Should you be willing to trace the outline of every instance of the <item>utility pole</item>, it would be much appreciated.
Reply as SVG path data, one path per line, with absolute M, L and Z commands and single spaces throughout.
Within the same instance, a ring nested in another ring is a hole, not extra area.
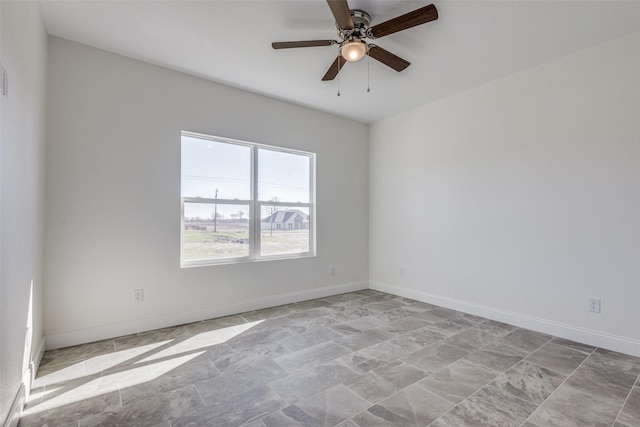
M 216 202 L 214 206 L 214 233 L 217 232 L 217 204 L 218 192 L 218 188 L 216 188 L 215 193 L 215 198 Z

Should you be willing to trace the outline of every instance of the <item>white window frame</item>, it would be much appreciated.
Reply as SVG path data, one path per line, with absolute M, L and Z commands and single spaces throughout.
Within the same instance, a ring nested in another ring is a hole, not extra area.
M 190 267 L 259 261 L 312 257 L 316 255 L 316 229 L 315 212 L 316 208 L 315 195 L 315 172 L 316 154 L 309 152 L 262 144 L 202 134 L 182 130 L 181 137 L 183 136 L 248 147 L 251 149 L 251 162 L 250 193 L 251 199 L 247 200 L 239 199 L 217 199 L 194 197 L 181 197 L 180 232 L 180 268 Z M 185 229 L 184 212 L 185 203 L 222 204 L 230 204 L 234 205 L 245 204 L 249 206 L 249 254 L 244 257 L 233 257 L 218 259 L 184 260 L 184 233 Z M 309 203 L 261 201 L 258 198 L 258 153 L 260 149 L 305 156 L 309 158 Z M 292 208 L 306 208 L 309 212 L 309 248 L 307 252 L 273 255 L 260 255 L 261 241 L 261 215 L 263 206 L 274 206 Z

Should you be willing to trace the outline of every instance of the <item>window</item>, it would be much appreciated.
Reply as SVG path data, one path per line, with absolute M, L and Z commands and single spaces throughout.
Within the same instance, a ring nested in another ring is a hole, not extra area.
M 203 135 L 187 132 L 181 132 L 181 262 L 182 267 L 210 264 L 307 256 L 315 255 L 314 229 L 315 154 L 311 153 Z

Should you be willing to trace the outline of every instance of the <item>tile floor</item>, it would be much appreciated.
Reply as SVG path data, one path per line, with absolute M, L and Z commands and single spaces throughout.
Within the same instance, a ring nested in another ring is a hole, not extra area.
M 473 426 L 608 426 L 623 427 L 640 426 L 640 359 L 372 290 L 346 294 L 47 352 L 44 357 L 20 426 L 156 426 L 161 427 L 208 426 L 284 427 L 291 426 L 429 426 L 446 427 Z

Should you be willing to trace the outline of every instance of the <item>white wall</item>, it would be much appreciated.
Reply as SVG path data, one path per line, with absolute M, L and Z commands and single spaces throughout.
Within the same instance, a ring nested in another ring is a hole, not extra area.
M 368 287 L 368 130 L 366 125 L 235 89 L 57 38 L 49 38 L 49 81 L 45 247 L 45 332 L 48 348 L 58 347 L 297 300 Z M 317 256 L 312 258 L 260 262 L 180 269 L 180 130 L 196 132 L 317 152 Z M 133 288 L 145 289 L 145 303 L 133 303 Z M 338 274 L 332 278 L 328 272 L 336 265 Z M 212 55 L 211 67 L 228 65 L 216 63 Z
M 370 127 L 370 278 L 372 287 L 513 323 L 640 356 L 640 33 L 633 34 L 375 123 Z M 602 314 L 587 313 L 589 298 L 602 299 Z M 400 268 L 405 268 L 405 278 L 400 277 Z
M 0 6 L 0 20 L 1 60 L 9 79 L 8 94 L 0 98 L 0 268 L 0 423 L 6 420 L 15 398 L 23 399 L 30 386 L 30 363 L 39 360 L 37 352 L 42 342 L 42 228 L 43 219 L 45 114 L 46 100 L 46 36 L 38 4 L 34 2 L 19 2 L 1 1 Z M 30 296 L 33 283 L 33 301 L 32 320 L 28 319 Z M 32 323 L 32 329 L 27 330 L 28 323 Z M 24 380 L 25 388 L 20 388 Z M 18 422 L 14 417 L 11 422 Z

